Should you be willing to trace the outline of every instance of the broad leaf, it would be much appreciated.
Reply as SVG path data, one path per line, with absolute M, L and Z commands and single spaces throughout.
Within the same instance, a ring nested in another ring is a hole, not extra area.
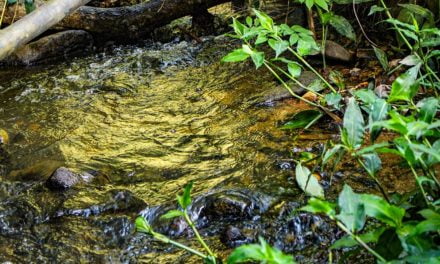
M 294 115 L 294 117 L 288 122 L 281 127 L 281 129 L 289 129 L 289 130 L 301 128 L 305 128 L 309 127 L 314 123 L 321 117 L 322 117 L 322 113 L 320 111 L 314 110 L 304 110 Z
M 414 66 L 405 73 L 401 75 L 392 83 L 392 87 L 390 95 L 387 102 L 404 101 L 410 101 L 416 94 L 419 88 L 419 83 L 417 77 L 418 70 L 421 66 Z
M 371 141 L 374 142 L 380 134 L 381 130 L 381 127 L 373 126 L 374 122 L 381 121 L 385 119 L 388 114 L 388 112 L 389 106 L 385 100 L 381 99 L 376 99 L 373 103 L 371 107 L 370 115 L 369 115 L 370 137 Z
M 379 227 L 381 228 L 376 228 L 373 230 L 369 232 L 359 235 L 358 236 L 363 242 L 368 243 L 375 243 L 377 242 L 379 238 L 386 229 L 385 227 Z M 351 247 L 359 245 L 357 241 L 352 237 L 348 235 L 347 235 L 333 243 L 333 245 L 329 248 L 334 249 L 338 249 L 346 247 Z
M 382 67 L 385 71 L 388 71 L 389 68 L 388 63 L 388 59 L 386 53 L 382 50 L 373 46 L 374 51 L 376 56 L 380 63 Z
M 290 62 L 289 64 L 288 62 L 288 70 L 291 76 L 295 78 L 297 78 L 301 75 L 301 71 L 302 69 L 300 65 L 298 63 L 294 62 Z
M 254 52 L 251 54 L 251 58 L 253 62 L 257 69 L 263 65 L 264 63 L 264 56 L 265 56 L 264 52 Z
M 405 210 L 401 208 L 391 205 L 382 198 L 378 196 L 367 194 L 361 194 L 361 198 L 365 208 L 365 212 L 367 216 L 373 217 L 382 222 L 392 227 L 397 227 L 401 226 L 403 217 L 405 214 Z
M 362 157 L 364 158 L 364 162 L 366 169 L 367 170 L 369 174 L 374 175 L 380 170 L 381 166 L 381 161 L 379 157 L 376 153 L 370 153 L 368 154 L 364 154 Z
M 276 54 L 275 57 L 277 57 L 283 53 L 289 46 L 289 42 L 284 40 L 278 41 L 279 40 L 270 39 L 268 42 L 269 46 L 274 50 Z
M 344 115 L 343 124 L 343 142 L 348 148 L 353 150 L 359 148 L 362 144 L 365 127 L 364 129 L 364 119 L 361 112 L 359 107 L 354 98 L 350 98 L 348 104 L 347 108 Z
M 333 106 L 335 109 L 340 110 L 341 104 L 340 106 L 341 99 L 342 101 L 342 96 L 338 93 L 329 93 L 325 95 L 324 98 L 328 106 Z
M 356 35 L 349 21 L 345 18 L 341 16 L 336 15 L 332 15 L 330 19 L 329 20 L 329 24 L 333 27 L 334 27 L 337 32 L 343 36 L 344 36 L 354 41 L 356 40 Z
M 331 217 L 335 216 L 335 209 L 336 205 L 332 203 L 318 199 L 311 197 L 313 198 L 310 198 L 307 205 L 303 207 L 300 208 L 301 211 L 306 211 L 312 213 L 323 213 Z
M 360 195 L 353 192 L 352 188 L 348 185 L 344 185 L 342 192 L 339 194 L 338 203 L 340 208 L 340 212 L 337 217 L 347 228 L 353 232 L 355 232 L 362 229 L 365 223 L 365 213 L 364 206 L 361 199 Z
M 336 154 L 345 151 L 343 145 L 338 144 L 333 147 L 333 148 L 326 151 L 323 157 L 322 162 L 324 165 Z
M 263 28 L 267 30 L 272 31 L 274 23 L 273 22 L 272 18 L 270 17 L 266 14 L 262 12 L 255 9 L 253 9 L 254 12 L 259 20 L 260 24 Z
M 372 105 L 378 98 L 374 92 L 374 91 L 366 89 L 361 89 L 363 90 L 358 90 L 354 92 L 354 95 L 358 98 L 363 102 L 368 105 Z
M 319 197 L 320 198 L 324 198 L 324 191 L 322 187 L 319 183 L 317 179 L 313 176 L 308 168 L 301 165 L 301 163 L 298 163 L 295 170 L 296 174 L 296 180 L 300 188 L 307 194 L 311 196 Z
M 139 232 L 147 233 L 151 233 L 152 230 L 151 227 L 145 219 L 144 217 L 140 216 L 138 216 L 135 221 L 136 230 Z
M 439 103 L 438 99 L 433 97 L 429 97 L 424 99 L 417 103 L 417 106 L 420 108 L 419 119 L 429 124 L 433 121 L 438 109 Z
M 246 60 L 250 55 L 247 53 L 242 49 L 236 49 L 228 54 L 224 57 L 222 59 L 223 62 L 237 62 Z

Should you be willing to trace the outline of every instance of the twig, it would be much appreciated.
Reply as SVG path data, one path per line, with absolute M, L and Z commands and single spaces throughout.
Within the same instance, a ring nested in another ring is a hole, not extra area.
M 355 5 L 355 0 L 353 0 L 352 3 L 353 11 L 357 22 L 364 36 L 370 44 L 374 46 L 374 47 L 378 47 L 378 45 L 371 40 L 368 36 L 364 30 L 364 29 L 357 14 L 357 12 L 355 7 L 356 3 Z

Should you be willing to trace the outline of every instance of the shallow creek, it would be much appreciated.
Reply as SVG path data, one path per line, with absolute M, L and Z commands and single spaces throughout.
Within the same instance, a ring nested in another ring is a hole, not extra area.
M 210 245 L 224 256 L 232 248 L 243 243 L 253 242 L 261 235 L 284 250 L 296 254 L 300 262 L 324 262 L 328 253 L 324 249 L 339 235 L 330 224 L 315 216 L 301 213 L 291 216 L 292 211 L 306 200 L 294 183 L 291 153 L 299 149 L 317 151 L 321 146 L 318 142 L 333 138 L 332 133 L 319 128 L 293 145 L 292 134 L 279 129 L 279 124 L 286 118 L 307 107 L 291 100 L 277 102 L 264 100 L 267 90 L 277 85 L 267 73 L 243 64 L 224 64 L 217 62 L 231 48 L 223 38 L 210 38 L 203 45 L 180 42 L 165 44 L 150 43 L 135 47 L 118 47 L 111 51 L 61 64 L 24 70 L 7 70 L 0 73 L 0 127 L 9 133 L 9 141 L 4 147 L 9 156 L 0 169 L 0 260 L 16 263 L 87 263 L 200 263 L 198 259 L 174 248 L 152 240 L 148 235 L 134 233 L 133 219 L 140 214 L 145 215 L 158 230 L 196 247 L 192 234 L 181 221 L 163 222 L 157 218 L 175 205 L 175 195 L 190 179 L 195 182 L 195 200 L 190 212 Z M 46 188 L 44 181 L 58 166 L 65 166 L 79 173 L 87 172 L 96 178 L 92 183 L 77 186 L 65 192 L 54 192 Z

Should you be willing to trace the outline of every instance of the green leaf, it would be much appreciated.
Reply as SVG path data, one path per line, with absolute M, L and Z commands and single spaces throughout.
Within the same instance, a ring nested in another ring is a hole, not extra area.
M 379 238 L 386 229 L 385 227 L 379 227 L 381 228 L 376 228 L 373 230 L 369 232 L 362 234 L 358 235 L 358 236 L 363 242 L 368 243 L 375 243 L 377 242 Z M 333 245 L 329 248 L 332 249 L 338 249 L 347 247 L 351 247 L 359 245 L 358 243 L 352 236 L 346 235 L 340 239 L 333 243 Z
M 430 155 L 428 153 L 428 156 L 426 160 L 425 161 L 425 162 L 427 165 L 429 167 L 439 162 L 435 157 L 436 156 Z M 436 141 L 432 144 L 432 149 L 440 149 L 440 139 L 439 139 Z
M 326 88 L 323 82 L 319 79 L 317 79 L 313 80 L 307 87 L 307 90 L 317 92 L 324 90 Z
M 348 104 L 347 108 L 344 115 L 343 124 L 343 132 L 344 136 L 342 137 L 344 145 L 345 145 L 350 149 L 355 150 L 353 149 L 358 149 L 361 145 L 363 141 L 363 137 L 365 129 L 364 126 L 364 119 L 361 112 L 359 107 L 354 98 L 350 98 Z
M 373 0 L 334 0 L 335 3 L 340 4 L 353 4 L 353 2 L 356 4 L 358 4 L 370 2 L 375 1 Z
M 336 154 L 345 151 L 344 146 L 339 144 L 338 144 L 333 147 L 333 148 L 326 151 L 322 160 L 322 162 L 324 165 Z
M 373 126 L 374 122 L 381 121 L 385 119 L 388 114 L 389 105 L 387 103 L 384 99 L 376 99 L 373 103 L 371 107 L 370 115 L 369 115 L 370 137 L 371 141 L 373 142 L 377 139 L 380 134 L 381 130 L 381 127 Z
M 324 198 L 324 191 L 322 187 L 319 183 L 317 179 L 313 176 L 308 168 L 301 165 L 301 163 L 298 163 L 295 170 L 296 174 L 296 180 L 300 188 L 307 194 L 311 196 L 317 197 Z
M 297 78 L 301 75 L 301 70 L 302 70 L 301 66 L 298 63 L 294 62 L 290 62 L 292 63 L 288 63 L 288 71 L 292 77 Z
M 302 38 L 298 40 L 297 45 L 297 51 L 300 56 L 304 56 L 312 54 L 312 52 L 316 50 L 316 43 L 313 41 L 305 40 Z
M 328 11 L 328 6 L 326 0 L 314 0 L 315 4 L 317 5 L 326 11 Z
M 253 19 L 251 17 L 247 16 L 246 19 L 246 24 L 250 27 L 252 27 L 253 23 Z
M 147 233 L 151 233 L 152 229 L 151 227 L 146 220 L 142 216 L 138 216 L 135 221 L 136 230 L 139 232 Z
M 242 49 L 236 49 L 228 54 L 224 57 L 222 59 L 223 62 L 237 62 L 246 60 L 250 55 L 247 53 Z
M 233 22 L 232 26 L 234 30 L 235 33 L 239 36 L 243 36 L 244 32 L 245 26 L 241 23 L 235 18 L 233 18 Z
M 417 79 L 417 75 L 419 66 L 414 66 L 405 73 L 401 75 L 392 83 L 392 87 L 390 95 L 387 102 L 404 101 L 410 101 L 415 96 L 417 92 L 419 87 L 419 83 Z
M 361 199 L 363 203 L 365 208 L 365 212 L 367 216 L 373 217 L 382 222 L 392 227 L 397 227 L 401 226 L 403 217 L 405 214 L 405 209 L 401 208 L 391 205 L 382 198 L 374 195 L 366 194 L 362 194 Z
M 264 58 L 265 56 L 264 52 L 255 52 L 251 54 L 251 58 L 253 62 L 257 69 L 260 67 L 264 64 Z
M 368 154 L 364 154 L 362 157 L 364 158 L 364 162 L 366 169 L 367 170 L 369 174 L 374 175 L 380 170 L 381 166 L 381 161 L 379 157 L 376 153 L 370 153 Z
M 374 51 L 376 56 L 380 63 L 382 67 L 385 71 L 388 71 L 389 68 L 388 63 L 388 59 L 386 53 L 382 50 L 373 46 Z
M 364 207 L 360 195 L 354 193 L 352 189 L 349 185 L 345 184 L 342 191 L 339 196 L 338 200 L 338 204 L 340 208 L 340 213 L 336 216 L 350 231 L 355 232 L 362 229 L 365 223 L 365 219 L 366 219 Z
M 283 53 L 289 46 L 289 42 L 288 42 L 284 40 L 278 40 L 270 39 L 268 42 L 269 46 L 274 50 L 276 54 L 275 57 L 277 57 Z
M 375 5 L 373 5 L 373 7 L 372 5 L 368 14 L 368 16 L 369 16 L 376 13 L 377 12 L 381 12 L 386 10 L 385 8 Z
M 24 1 L 26 13 L 28 14 L 35 10 L 36 6 L 35 8 L 34 0 L 26 0 Z
M 399 63 L 408 66 L 414 66 L 423 63 L 423 61 L 416 56 L 414 55 L 408 55 L 408 56 L 401 60 Z
M 335 214 L 335 209 L 336 205 L 335 204 L 312 197 L 313 198 L 310 198 L 307 205 L 303 207 L 300 208 L 301 211 L 306 211 L 312 213 L 323 213 L 327 215 L 328 216 L 333 217 Z
M 336 15 L 332 15 L 329 21 L 329 24 L 340 34 L 354 41 L 356 40 L 356 35 L 349 21 L 345 18 L 341 16 Z
M 259 21 L 261 26 L 265 29 L 271 31 L 273 30 L 273 26 L 274 24 L 272 18 L 271 18 L 266 14 L 262 12 L 255 9 L 253 9 L 253 11 L 256 15 Z
M 341 99 L 342 101 L 342 96 L 338 93 L 329 93 L 324 96 L 325 102 L 326 100 L 327 105 L 332 106 L 336 109 L 339 110 L 340 110 L 341 104 L 340 106 Z
M 191 190 L 193 186 L 193 182 L 191 180 L 189 183 L 185 185 L 182 197 L 181 195 L 177 195 L 177 200 L 179 204 L 182 209 L 186 209 L 191 203 Z
M 354 92 L 354 95 L 358 98 L 363 102 L 368 105 L 372 105 L 378 98 L 375 93 L 372 90 L 362 89 Z
M 314 3 L 314 0 L 305 0 L 305 4 L 306 6 L 309 10 L 313 7 Z
M 17 0 L 7 0 L 7 4 L 10 5 L 17 3 Z
M 432 156 L 433 159 L 437 161 L 435 162 L 440 162 L 440 149 L 429 148 L 426 146 L 422 144 L 412 143 L 410 143 L 409 146 L 412 150 L 414 150 L 425 153 Z
M 419 115 L 419 120 L 421 120 L 429 124 L 432 123 L 437 112 L 438 106 L 439 108 L 439 103 L 438 99 L 433 97 L 429 97 L 424 99 L 417 103 L 417 107 L 418 106 L 420 110 Z
M 291 46 L 295 45 L 298 41 L 299 40 L 299 36 L 295 33 L 292 33 L 289 38 L 289 43 Z
M 227 263 L 230 264 L 246 262 L 253 261 L 260 261 L 261 263 L 280 264 L 295 264 L 293 256 L 287 255 L 277 249 L 270 246 L 260 236 L 260 244 L 255 244 L 243 245 L 239 247 L 234 249 L 234 250 L 227 259 Z
M 289 129 L 289 130 L 309 127 L 314 123 L 321 117 L 322 117 L 322 113 L 320 111 L 314 110 L 304 110 L 294 115 L 292 119 L 281 127 L 281 129 Z
M 267 37 L 265 33 L 261 33 L 259 34 L 258 35 L 258 36 L 255 42 L 255 45 L 257 45 L 267 42 L 268 38 L 267 40 Z
M 160 217 L 160 218 L 165 219 L 170 219 L 182 216 L 185 214 L 181 211 L 179 210 L 171 210 L 169 211 L 165 214 Z
M 432 21 L 434 20 L 434 16 L 432 12 L 430 10 L 423 7 L 419 5 L 411 4 L 400 4 L 398 5 L 406 9 L 412 13 L 412 14 L 416 14 L 421 16 L 425 18 L 430 21 Z

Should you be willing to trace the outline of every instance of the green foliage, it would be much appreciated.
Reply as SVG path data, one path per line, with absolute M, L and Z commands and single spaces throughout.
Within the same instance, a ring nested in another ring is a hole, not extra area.
M 342 132 L 341 139 L 344 145 L 349 149 L 353 150 L 358 149 L 361 145 L 363 141 L 364 131 L 365 131 L 364 124 L 364 119 L 362 115 L 361 111 L 357 103 L 354 98 L 350 98 L 347 107 L 344 117 L 343 122 L 343 128 Z
M 414 66 L 414 67 L 410 69 L 405 73 L 401 75 L 393 82 L 391 92 L 387 102 L 404 101 L 411 101 L 416 94 L 419 88 L 419 82 L 417 78 L 417 75 L 419 68 L 418 66 Z
M 191 191 L 193 186 L 193 182 L 192 181 L 185 186 L 185 187 L 182 195 L 176 195 L 178 203 L 182 209 L 187 209 L 187 208 L 191 203 Z
M 307 194 L 311 196 L 323 198 L 324 196 L 324 191 L 322 187 L 319 183 L 316 177 L 315 178 L 307 167 L 301 165 L 301 163 L 298 163 L 296 167 L 295 174 L 296 172 L 296 180 L 300 188 Z
M 227 263 L 230 264 L 246 262 L 253 261 L 258 261 L 262 263 L 275 264 L 294 264 L 295 262 L 292 256 L 284 254 L 283 252 L 277 249 L 272 247 L 261 237 L 259 238 L 260 244 L 253 244 L 243 245 L 235 249 L 230 255 L 227 260 Z
M 362 229 L 365 223 L 366 214 L 363 201 L 360 196 L 354 193 L 350 186 L 345 185 L 342 191 L 339 196 L 338 200 L 338 204 L 340 209 L 340 213 L 335 217 L 340 221 L 347 227 L 350 231 L 355 232 Z
M 354 41 L 356 40 L 356 35 L 353 28 L 350 23 L 347 19 L 341 16 L 332 14 L 329 19 L 328 22 L 338 33 L 345 37 Z
M 304 110 L 294 115 L 292 119 L 282 126 L 281 129 L 289 129 L 289 130 L 301 128 L 307 128 L 314 124 L 317 121 L 322 117 L 322 113 L 320 111 L 314 110 Z
M 382 67 L 385 71 L 388 71 L 389 68 L 388 63 L 388 58 L 385 52 L 382 50 L 374 46 L 373 47 L 374 51 L 377 58 Z

